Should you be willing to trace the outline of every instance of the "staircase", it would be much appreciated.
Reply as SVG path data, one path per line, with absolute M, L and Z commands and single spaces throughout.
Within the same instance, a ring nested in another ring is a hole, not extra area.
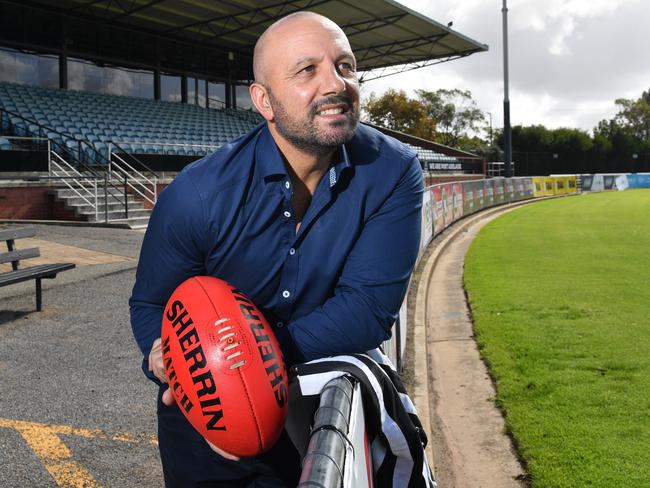
M 49 193 L 53 195 L 56 201 L 64 203 L 65 207 L 73 211 L 79 220 L 98 223 L 103 222 L 114 224 L 124 224 L 133 229 L 142 229 L 147 227 L 151 210 L 144 207 L 143 201 L 131 194 L 127 195 L 126 209 L 124 203 L 124 195 L 119 195 L 120 201 L 115 200 L 112 195 L 116 191 L 109 188 L 108 205 L 104 196 L 104 188 L 97 188 L 97 201 L 93 198 L 88 198 L 79 195 L 79 190 L 71 189 L 66 186 L 51 189 Z M 90 191 L 95 190 L 91 186 Z
M 78 220 L 90 222 L 121 224 L 135 229 L 147 227 L 150 211 L 156 203 L 160 176 L 128 152 L 117 154 L 106 149 L 105 144 L 98 148 L 90 140 L 76 138 L 65 132 L 55 130 L 40 124 L 36 121 L 4 109 L 0 104 L 0 134 L 5 124 L 9 134 L 20 134 L 27 139 L 47 140 L 48 162 L 48 181 L 57 183 L 50 191 L 56 201 L 64 203 L 65 207 L 73 211 Z
M 56 151 L 52 150 L 50 154 L 50 174 L 61 183 L 49 191 L 57 201 L 64 203 L 65 207 L 73 211 L 79 219 L 88 222 L 122 224 L 134 229 L 146 228 L 152 208 L 157 199 L 157 179 L 155 175 L 145 175 L 120 158 L 111 162 L 107 168 L 81 171 L 72 165 Z M 150 204 L 145 206 L 145 200 Z

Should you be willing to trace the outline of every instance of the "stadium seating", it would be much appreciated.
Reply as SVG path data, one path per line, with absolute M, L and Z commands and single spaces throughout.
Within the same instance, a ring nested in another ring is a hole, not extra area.
M 412 149 L 416 150 L 420 162 L 426 166 L 427 163 L 456 163 L 460 164 L 462 162 L 454 157 L 450 156 L 417 146 L 415 146 L 408 144 Z
M 258 114 L 234 109 L 206 109 L 199 106 L 146 99 L 68 90 L 57 90 L 0 82 L 0 106 L 36 123 L 29 123 L 17 117 L 9 117 L 15 134 L 19 136 L 43 136 L 51 138 L 72 150 L 80 148 L 77 140 L 86 140 L 106 157 L 110 144 L 117 143 L 125 152 L 138 153 L 202 156 L 211 152 L 228 141 L 246 132 L 263 120 Z M 44 134 L 39 129 L 39 125 L 51 129 Z M 82 146 L 88 151 L 93 151 L 89 146 Z M 7 130 L 7 121 L 3 119 L 3 124 Z
M 113 151 L 143 154 L 202 156 L 211 152 L 225 143 L 248 131 L 263 120 L 260 115 L 253 112 L 231 109 L 207 109 L 194 105 L 70 90 L 57 90 L 0 82 L 0 106 L 34 123 L 27 122 L 17 117 L 9 117 L 15 135 L 49 137 L 72 152 L 79 151 L 84 152 L 88 158 L 93 158 L 93 148 L 106 157 L 111 147 Z M 411 146 L 416 152 L 425 169 L 429 163 L 460 163 L 459 159 L 417 146 Z M 11 149 L 11 144 L 4 138 L 0 143 L 0 150 Z M 8 121 L 3 119 L 3 130 L 8 129 Z M 80 140 L 87 141 L 90 145 L 78 144 Z M 49 129 L 43 133 L 39 125 Z

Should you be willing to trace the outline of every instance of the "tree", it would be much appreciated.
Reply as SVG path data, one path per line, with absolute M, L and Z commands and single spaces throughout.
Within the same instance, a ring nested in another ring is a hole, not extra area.
M 644 92 L 640 98 L 636 100 L 626 99 L 618 99 L 614 102 L 621 108 L 616 116 L 615 121 L 621 126 L 630 131 L 633 136 L 640 140 L 645 140 L 650 139 L 650 100 L 650 93 Z
M 435 122 L 436 133 L 434 139 L 441 144 L 457 147 L 462 139 L 471 139 L 470 132 L 478 132 L 484 128 L 485 116 L 473 99 L 469 90 L 452 89 L 452 90 L 441 89 L 434 91 L 416 90 L 416 94 L 424 106 L 427 116 Z
M 512 146 L 515 151 L 540 152 L 548 152 L 553 149 L 551 148 L 553 139 L 552 132 L 542 125 L 534 125 L 529 127 L 517 126 L 512 127 Z
M 419 100 L 409 98 L 403 90 L 388 89 L 383 95 L 377 97 L 373 92 L 363 107 L 365 114 L 372 123 L 391 129 L 427 139 L 431 139 L 435 131 L 435 126 L 432 120 L 427 120 L 425 108 Z
M 476 134 L 484 130 L 485 117 L 472 98 L 470 91 L 440 89 L 434 92 L 423 90 L 416 90 L 416 98 L 409 98 L 404 91 L 388 90 L 379 97 L 372 93 L 362 109 L 371 122 L 391 129 L 400 131 L 449 146 L 467 149 L 480 145 L 476 138 Z
M 553 151 L 557 153 L 562 153 L 574 156 L 584 154 L 590 151 L 593 146 L 593 141 L 587 133 L 581 130 L 572 128 L 559 128 L 551 131 L 553 141 L 552 142 Z
M 645 90 L 642 94 L 642 97 L 640 97 L 648 103 L 650 103 L 650 89 L 646 92 Z

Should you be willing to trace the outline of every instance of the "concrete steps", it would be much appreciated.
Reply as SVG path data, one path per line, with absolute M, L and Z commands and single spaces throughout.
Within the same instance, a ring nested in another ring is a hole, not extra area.
M 84 189 L 78 187 L 76 191 L 64 185 L 60 187 L 51 189 L 50 192 L 56 200 L 64 203 L 66 207 L 74 211 L 75 215 L 81 220 L 89 222 L 105 222 L 108 216 L 108 223 L 116 223 L 125 224 L 132 228 L 146 228 L 151 210 L 146 208 L 141 200 L 132 194 L 127 195 L 128 218 L 124 203 L 124 193 L 122 189 L 108 187 L 108 198 L 104 197 L 104 187 L 97 188 L 97 207 L 95 211 L 95 189 L 93 185 L 84 185 Z

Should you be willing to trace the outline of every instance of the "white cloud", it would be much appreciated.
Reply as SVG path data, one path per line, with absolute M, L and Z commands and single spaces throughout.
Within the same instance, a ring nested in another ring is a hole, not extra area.
M 542 123 L 548 127 L 571 126 L 589 130 L 604 118 L 611 118 L 616 112 L 614 100 L 621 97 L 635 98 L 650 87 L 650 63 L 646 62 L 650 36 L 647 23 L 650 18 L 650 0 L 510 0 L 508 4 L 511 119 L 512 125 Z M 401 88 L 412 94 L 415 89 L 459 88 L 471 90 L 481 109 L 492 112 L 495 126 L 502 126 L 503 85 L 501 0 L 427 0 L 400 0 L 406 5 L 441 23 L 453 21 L 455 30 L 491 47 L 489 51 L 428 68 L 369 82 L 363 88 L 362 93 L 383 92 L 387 87 Z

